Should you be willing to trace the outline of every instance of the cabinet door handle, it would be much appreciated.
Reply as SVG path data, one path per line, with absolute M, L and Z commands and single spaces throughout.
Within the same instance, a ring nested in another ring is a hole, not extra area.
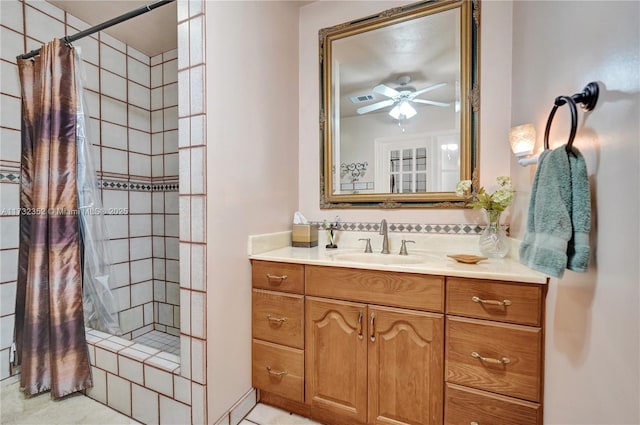
M 364 312 L 360 311 L 358 317 L 358 337 L 359 339 L 363 339 L 363 330 L 362 325 L 363 313 Z
M 266 366 L 266 368 L 269 374 L 273 376 L 280 377 L 281 377 L 287 374 L 287 371 L 279 371 L 273 370 L 270 366 Z
M 282 325 L 283 323 L 287 321 L 287 317 L 278 318 L 274 317 L 270 314 L 267 314 L 267 320 L 271 322 L 278 325 Z
M 483 362 L 493 364 L 505 365 L 510 363 L 512 361 L 507 357 L 501 357 L 500 359 L 496 359 L 482 356 L 475 351 L 471 353 L 471 356 L 480 360 Z
M 375 342 L 376 338 L 375 333 L 375 313 L 371 313 L 370 326 L 371 330 L 370 331 L 370 340 L 373 342 Z
M 277 276 L 267 273 L 266 276 L 270 284 L 278 285 L 282 283 L 288 277 L 287 275 Z
M 503 306 L 509 306 L 513 303 L 510 300 L 506 299 L 501 301 L 497 300 L 485 300 L 480 298 L 476 296 L 473 296 L 472 299 L 473 302 L 490 305 Z
M 479 423 L 475 421 L 473 421 L 469 423 L 471 424 L 469 425 L 479 425 Z

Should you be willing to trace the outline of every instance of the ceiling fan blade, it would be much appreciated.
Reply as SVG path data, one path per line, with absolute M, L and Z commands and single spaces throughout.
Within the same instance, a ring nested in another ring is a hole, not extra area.
M 420 95 L 429 91 L 431 91 L 444 86 L 448 84 L 446 83 L 439 83 L 434 85 L 433 85 L 414 92 L 410 94 L 408 98 L 413 100 L 416 97 Z
M 447 107 L 450 106 L 450 103 L 447 103 L 434 101 L 419 99 L 412 99 L 411 101 L 413 102 L 431 105 L 443 107 Z
M 381 94 L 387 97 L 391 98 L 399 95 L 400 94 L 398 91 L 383 84 L 374 87 L 372 91 L 375 93 Z
M 394 104 L 396 102 L 392 99 L 388 99 L 383 101 L 382 101 L 372 104 L 358 108 L 357 111 L 358 114 L 363 114 L 377 110 Z

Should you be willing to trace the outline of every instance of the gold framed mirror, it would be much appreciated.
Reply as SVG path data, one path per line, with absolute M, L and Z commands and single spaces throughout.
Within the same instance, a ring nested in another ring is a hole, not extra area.
M 466 0 L 430 0 L 391 9 L 378 14 L 319 30 L 320 62 L 320 111 L 321 163 L 320 208 L 351 208 L 464 207 L 465 203 L 455 196 L 455 186 L 459 180 L 470 179 L 477 173 L 479 88 L 478 84 L 479 20 L 479 2 Z

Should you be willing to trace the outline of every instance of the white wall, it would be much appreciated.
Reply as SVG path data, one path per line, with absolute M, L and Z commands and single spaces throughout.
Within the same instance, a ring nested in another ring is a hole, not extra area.
M 441 223 L 477 222 L 483 220 L 478 211 L 466 210 L 319 210 L 319 149 L 320 145 L 318 119 L 319 114 L 318 33 L 319 29 L 379 12 L 412 1 L 322 1 L 309 4 L 300 9 L 299 68 L 300 75 L 299 150 L 299 208 L 308 217 L 315 220 L 332 219 L 338 213 L 344 221 L 365 221 L 376 222 L 384 218 L 394 222 Z M 482 2 L 480 77 L 481 90 L 480 137 L 482 146 L 480 150 L 480 183 L 487 186 L 495 186 L 495 177 L 509 174 L 509 161 L 508 132 L 510 124 L 511 74 L 511 2 L 492 2 Z
M 298 202 L 298 90 L 297 43 L 299 5 L 294 2 L 226 2 L 210 1 L 206 3 L 207 107 L 207 336 L 208 355 L 207 363 L 209 422 L 214 422 L 251 388 L 251 285 L 250 265 L 247 259 L 247 241 L 249 235 L 288 229 Z
M 580 124 L 575 143 L 586 158 L 591 185 L 593 218 L 591 237 L 593 254 L 591 266 L 587 274 L 567 272 L 564 279 L 551 279 L 547 301 L 546 368 L 545 385 L 545 424 L 640 424 L 640 342 L 639 289 L 640 275 L 639 220 L 640 176 L 639 172 L 640 98 L 640 3 L 604 1 L 584 2 L 558 1 L 517 2 L 513 5 L 513 93 L 511 119 L 513 125 L 534 122 L 538 133 L 538 146 L 542 146 L 544 127 L 555 96 L 577 93 L 590 81 L 599 81 L 601 92 L 597 107 L 588 115 L 579 110 Z M 521 198 L 514 208 L 511 227 L 517 237 L 522 237 L 534 167 L 523 169 L 512 160 L 512 174 Z M 566 107 L 556 113 L 550 142 L 566 143 L 570 119 Z

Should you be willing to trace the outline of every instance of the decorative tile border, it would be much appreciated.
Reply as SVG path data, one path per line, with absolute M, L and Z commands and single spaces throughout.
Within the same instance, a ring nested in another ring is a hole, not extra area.
M 389 232 L 406 233 L 439 234 L 474 235 L 480 235 L 486 226 L 482 225 L 465 223 L 459 224 L 428 224 L 406 223 L 389 223 L 388 228 Z M 380 223 L 355 222 L 340 222 L 337 230 L 342 231 L 380 232 Z M 502 226 L 508 233 L 509 225 L 507 224 Z M 323 223 L 318 221 L 311 224 L 318 224 L 321 228 Z
M 19 172 L 4 171 L 0 171 L 0 183 L 13 183 L 15 184 L 20 183 L 20 176 Z
M 146 182 L 126 181 L 98 179 L 98 187 L 101 189 L 122 190 L 152 192 L 179 192 L 179 182 L 150 183 Z M 19 172 L 14 172 L 0 171 L 0 183 L 12 183 L 16 184 L 20 183 L 20 176 Z

